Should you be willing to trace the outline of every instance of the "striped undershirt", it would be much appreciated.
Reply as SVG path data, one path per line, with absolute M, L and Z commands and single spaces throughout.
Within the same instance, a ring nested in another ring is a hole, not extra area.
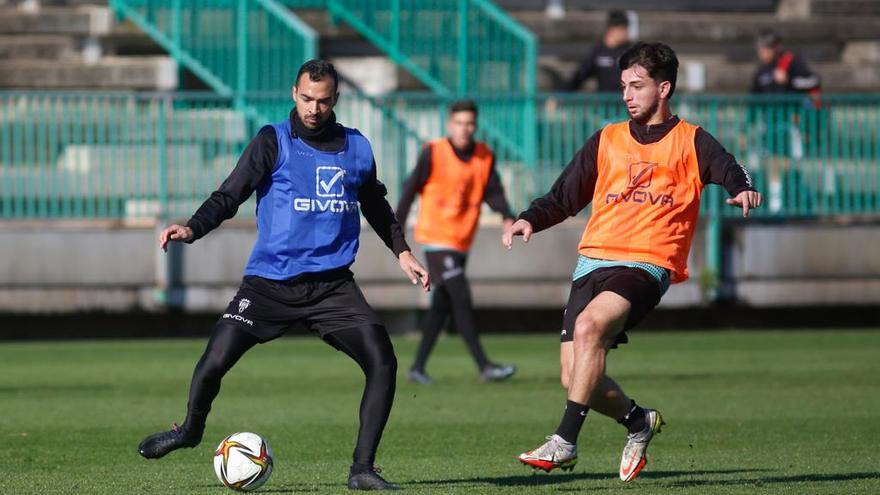
M 600 268 L 617 267 L 623 267 L 638 268 L 645 271 L 655 278 L 659 285 L 661 290 L 661 294 L 665 293 L 668 289 L 670 284 L 670 279 L 668 270 L 656 265 L 644 262 L 594 259 L 583 255 L 579 255 L 578 261 L 575 269 L 573 273 L 573 280 L 576 280 Z

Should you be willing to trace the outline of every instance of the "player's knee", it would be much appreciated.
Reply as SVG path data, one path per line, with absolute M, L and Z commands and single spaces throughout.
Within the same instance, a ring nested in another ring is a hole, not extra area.
M 371 375 L 373 379 L 379 380 L 381 382 L 394 383 L 396 379 L 397 367 L 397 362 L 395 358 L 390 361 L 380 363 L 373 367 Z
M 381 380 L 395 380 L 398 367 L 397 359 L 393 352 L 384 354 L 376 359 L 369 368 L 368 374 Z
M 432 309 L 443 312 L 448 312 L 451 308 L 451 304 L 448 297 L 444 294 L 440 294 L 439 291 L 433 298 L 431 303 Z
M 210 353 L 203 356 L 198 368 L 198 372 L 203 379 L 212 380 L 216 380 L 221 378 L 229 368 L 220 355 L 215 353 Z
M 578 318 L 575 324 L 574 333 L 574 345 L 581 347 L 586 347 L 603 346 L 604 338 L 605 329 L 603 324 L 587 314 Z

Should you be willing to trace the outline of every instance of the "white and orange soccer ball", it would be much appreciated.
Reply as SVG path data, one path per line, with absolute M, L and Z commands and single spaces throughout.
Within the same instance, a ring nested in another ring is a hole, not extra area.
M 228 436 L 221 441 L 214 453 L 214 469 L 219 480 L 230 489 L 241 491 L 252 491 L 263 485 L 271 476 L 274 462 L 271 449 L 267 442 L 257 434 L 246 432 L 239 432 Z

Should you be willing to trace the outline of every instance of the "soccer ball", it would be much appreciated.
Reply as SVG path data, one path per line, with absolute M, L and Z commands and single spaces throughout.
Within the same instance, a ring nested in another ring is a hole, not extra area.
M 230 489 L 241 491 L 252 491 L 263 485 L 271 475 L 274 463 L 271 449 L 267 442 L 257 434 L 246 432 L 240 432 L 228 436 L 221 441 L 214 454 L 214 469 L 219 480 Z

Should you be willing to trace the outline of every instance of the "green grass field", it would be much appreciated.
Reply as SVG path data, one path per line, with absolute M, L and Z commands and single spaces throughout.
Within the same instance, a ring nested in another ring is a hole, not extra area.
M 510 383 L 481 385 L 459 338 L 443 338 L 428 367 L 437 384 L 423 388 L 401 382 L 378 460 L 388 478 L 412 493 L 482 493 L 593 492 L 607 494 L 695 494 L 718 493 L 777 494 L 880 494 L 880 473 L 875 443 L 880 437 L 880 331 L 826 331 L 666 333 L 633 332 L 630 344 L 611 354 L 609 371 L 636 400 L 661 410 L 669 424 L 651 446 L 649 463 L 639 480 L 625 486 L 616 476 L 625 430 L 609 419 L 591 412 L 580 439 L 580 462 L 572 474 L 534 474 L 514 460 L 518 453 L 538 445 L 555 428 L 565 400 L 557 379 L 558 344 L 554 335 L 488 336 L 484 341 L 493 359 L 516 363 L 521 371 Z M 0 493 L 115 494 L 226 494 L 213 475 L 212 450 L 224 435 L 237 431 L 254 431 L 266 437 L 275 452 L 276 472 L 260 493 L 342 493 L 355 435 L 361 376 L 355 364 L 315 338 L 287 338 L 253 349 L 226 378 L 201 446 L 147 462 L 135 452 L 140 438 L 183 418 L 189 377 L 203 346 L 204 340 L 0 343 Z M 414 337 L 395 338 L 402 371 L 410 363 L 416 343 Z

